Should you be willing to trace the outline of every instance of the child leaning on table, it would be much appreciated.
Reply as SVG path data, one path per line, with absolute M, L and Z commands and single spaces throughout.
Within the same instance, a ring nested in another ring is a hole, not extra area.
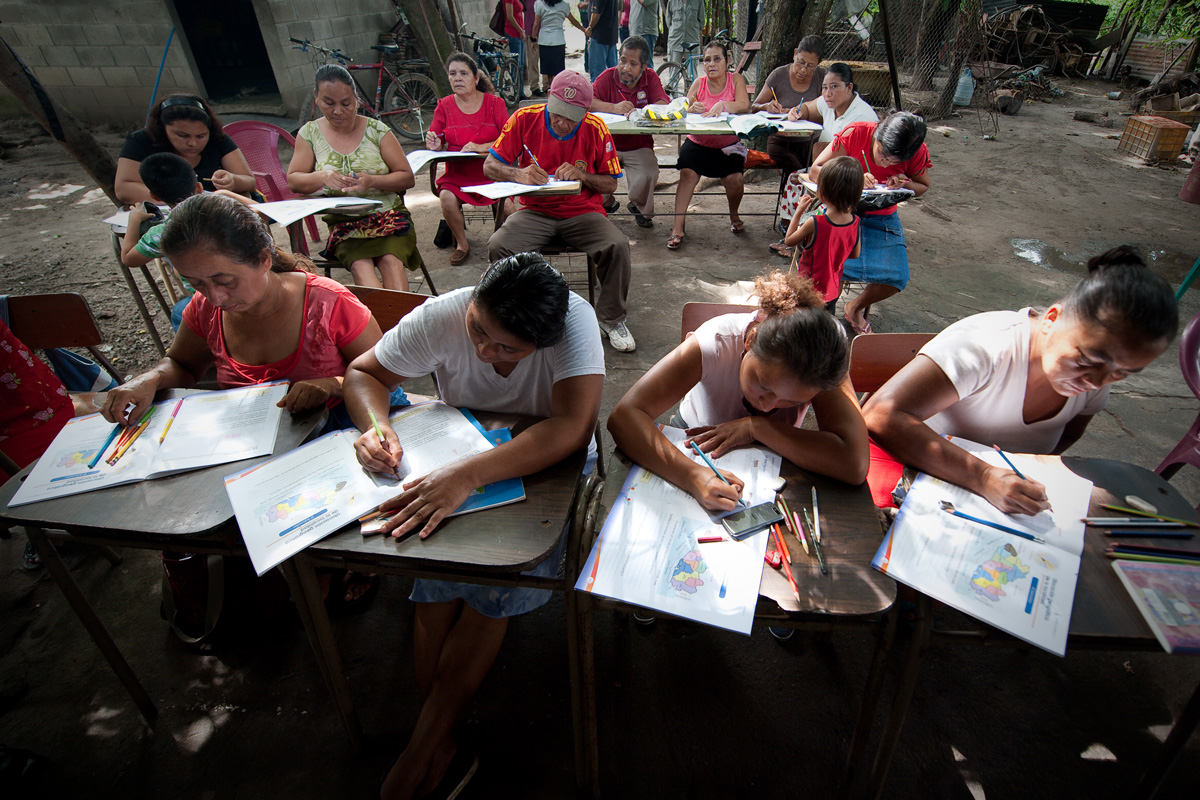
M 785 238 L 785 245 L 795 248 L 791 268 L 803 276 L 809 277 L 825 303 L 826 310 L 833 314 L 840 293 L 843 268 L 846 261 L 860 256 L 859 220 L 854 211 L 862 194 L 864 175 L 861 163 L 848 156 L 840 156 L 829 161 L 819 173 L 816 200 L 824 205 L 824 209 L 813 216 L 804 219 L 804 214 L 815 200 L 809 195 L 800 200 L 797 213 L 793 216 Z
M 173 153 L 156 153 L 145 158 L 139 165 L 139 177 L 150 193 L 153 200 L 172 209 L 187 198 L 205 192 L 193 168 L 183 157 Z M 130 209 L 126 232 L 121 243 L 121 261 L 128 268 L 138 268 L 163 255 L 159 245 L 165 224 L 165 218 L 142 233 L 143 222 L 155 218 L 141 204 Z M 191 287 L 187 286 L 189 294 L 177 302 L 171 313 L 171 323 L 176 332 L 181 324 L 183 309 L 191 299 Z M 247 205 L 253 203 L 251 199 L 227 190 L 217 190 L 214 194 L 220 194 Z

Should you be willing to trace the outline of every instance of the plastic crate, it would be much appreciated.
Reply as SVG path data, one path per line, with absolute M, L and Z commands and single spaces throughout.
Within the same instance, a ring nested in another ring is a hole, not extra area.
M 1135 116 L 1128 119 L 1117 146 L 1117 150 L 1142 158 L 1149 163 L 1156 163 L 1160 161 L 1175 161 L 1183 149 L 1190 129 L 1188 125 L 1158 116 Z

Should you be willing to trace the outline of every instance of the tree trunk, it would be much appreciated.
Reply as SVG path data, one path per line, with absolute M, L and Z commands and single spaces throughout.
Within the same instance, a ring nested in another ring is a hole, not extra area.
M 922 91 L 933 89 L 933 77 L 936 73 L 941 60 L 940 55 L 944 45 L 948 43 L 951 24 L 960 4 L 960 0 L 928 0 L 925 7 L 921 26 L 917 36 L 916 55 L 915 64 L 912 75 L 911 90 Z
M 953 100 L 959 77 L 971 55 L 972 48 L 960 42 L 954 49 L 948 77 L 930 117 L 935 120 L 949 116 L 953 108 Z M 966 31 L 970 25 L 977 24 L 980 13 L 980 6 L 978 2 L 960 2 L 960 0 L 954 0 L 958 14 L 957 26 L 959 30 Z M 947 20 L 948 24 L 954 21 L 952 18 Z M 947 27 L 947 37 L 950 32 Z
M 806 3 L 801 0 L 765 0 L 764 13 L 767 18 L 761 29 L 761 49 L 758 56 L 758 86 L 762 85 L 771 70 L 781 65 L 790 63 L 793 59 L 793 51 L 804 34 L 822 34 L 832 0 L 810 0 Z
M 0 80 L 4 85 L 32 115 L 36 121 L 78 161 L 97 185 L 116 206 L 122 206 L 114 194 L 116 163 L 111 154 L 99 144 L 81 122 L 49 96 L 39 81 L 4 39 L 0 36 Z
M 452 94 L 446 70 L 442 68 L 451 54 L 457 49 L 444 25 L 437 0 L 396 0 L 410 23 L 409 28 L 416 39 L 421 52 L 430 64 L 430 75 L 441 96 Z

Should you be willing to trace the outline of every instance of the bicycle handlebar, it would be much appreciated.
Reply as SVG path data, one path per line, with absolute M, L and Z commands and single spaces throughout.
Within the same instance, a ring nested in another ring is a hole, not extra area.
M 307 40 L 296 39 L 293 36 L 288 39 L 296 45 L 293 49 L 299 49 L 303 52 L 307 52 L 309 48 L 313 49 L 337 60 L 344 64 L 351 62 L 350 57 L 337 50 L 327 48 Z

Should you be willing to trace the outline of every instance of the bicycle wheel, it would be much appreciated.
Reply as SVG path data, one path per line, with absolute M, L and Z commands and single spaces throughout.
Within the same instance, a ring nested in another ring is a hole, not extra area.
M 511 58 L 502 58 L 499 62 L 495 78 L 496 88 L 497 93 L 504 99 L 509 106 L 515 106 L 521 99 L 518 95 L 518 90 L 520 86 L 520 80 L 518 62 Z
M 316 107 L 316 96 L 315 91 L 310 91 L 305 99 L 301 104 L 299 111 L 299 119 L 300 127 L 315 118 L 319 118 L 321 114 Z
M 400 76 L 387 87 L 383 97 L 380 118 L 387 122 L 398 135 L 413 140 L 423 140 L 430 124 L 439 99 L 436 87 L 432 80 L 426 76 L 418 73 L 408 73 Z
M 666 94 L 672 99 L 682 96 L 686 96 L 690 87 L 685 68 L 675 61 L 667 61 L 660 65 L 656 70 Z

